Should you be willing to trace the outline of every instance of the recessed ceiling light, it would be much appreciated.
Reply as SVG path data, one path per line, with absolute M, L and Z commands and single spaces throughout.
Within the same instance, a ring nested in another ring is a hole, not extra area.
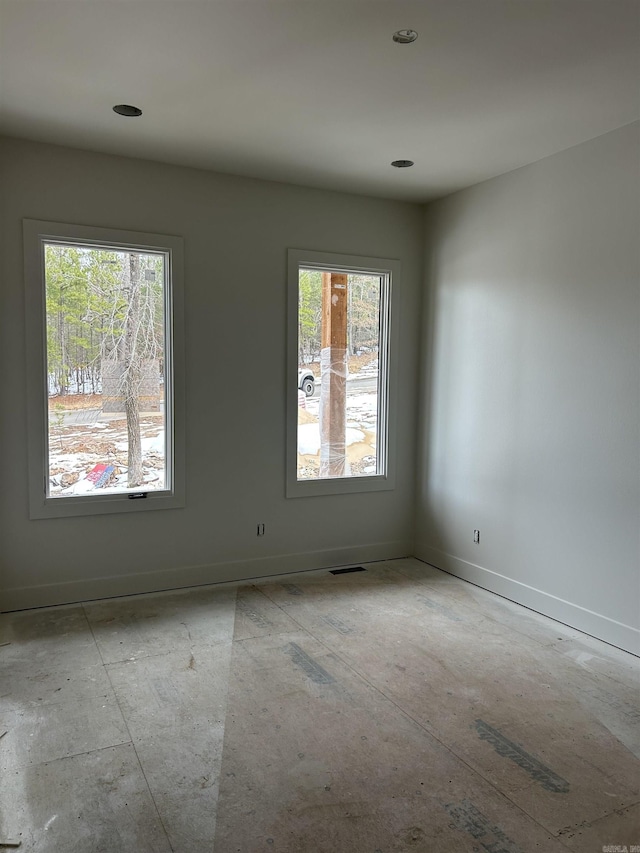
M 403 159 L 399 159 L 401 160 L 396 160 L 392 161 L 391 166 L 398 168 L 406 168 L 410 167 L 414 165 L 414 161 Z
M 395 32 L 392 37 L 394 42 L 402 44 L 409 44 L 415 41 L 418 37 L 418 33 L 411 29 L 403 29 Z
M 120 115 L 128 117 L 136 117 L 142 115 L 142 110 L 139 108 L 131 105 L 125 104 L 118 104 L 113 107 L 113 111 Z

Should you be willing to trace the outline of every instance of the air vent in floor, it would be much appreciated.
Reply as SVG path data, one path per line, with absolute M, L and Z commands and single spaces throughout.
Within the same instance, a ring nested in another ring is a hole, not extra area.
M 365 567 L 349 567 L 351 568 L 346 568 L 333 570 L 329 570 L 331 574 L 336 575 L 349 573 L 366 571 Z

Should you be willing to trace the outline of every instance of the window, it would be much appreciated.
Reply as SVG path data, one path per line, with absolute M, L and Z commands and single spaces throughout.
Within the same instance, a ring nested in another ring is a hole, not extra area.
M 28 343 L 30 517 L 54 517 L 167 508 L 184 505 L 183 423 L 181 330 L 182 320 L 181 280 L 182 242 L 180 238 L 24 220 L 26 302 Z
M 380 490 L 394 488 L 393 438 L 395 425 L 394 386 L 391 376 L 395 344 L 395 326 L 400 263 L 392 260 L 356 257 L 289 249 L 287 493 L 290 497 Z

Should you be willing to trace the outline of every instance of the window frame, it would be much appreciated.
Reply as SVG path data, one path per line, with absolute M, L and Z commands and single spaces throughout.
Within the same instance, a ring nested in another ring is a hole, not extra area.
M 311 250 L 288 249 L 288 271 L 286 402 L 286 498 L 375 492 L 394 489 L 396 484 L 397 389 L 400 279 L 401 265 L 399 260 Z M 381 337 L 379 354 L 380 360 L 378 394 L 377 450 L 384 469 L 383 473 L 361 476 L 305 480 L 297 480 L 298 419 L 298 344 L 299 272 L 301 268 L 317 269 L 321 271 L 379 275 L 385 277 L 381 284 Z
M 185 506 L 185 454 L 183 241 L 181 237 L 91 226 L 23 219 L 26 339 L 27 418 L 29 498 L 30 519 L 58 518 L 179 508 Z M 45 256 L 44 247 L 47 242 L 133 251 L 162 253 L 165 257 L 165 395 L 166 465 L 170 488 L 146 492 L 145 499 L 129 499 L 130 492 L 54 497 L 47 495 L 48 469 L 48 403 Z

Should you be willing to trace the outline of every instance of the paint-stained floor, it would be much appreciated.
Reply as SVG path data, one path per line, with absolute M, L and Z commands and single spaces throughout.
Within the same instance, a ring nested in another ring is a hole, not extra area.
M 634 657 L 412 559 L 369 564 L 366 571 L 334 575 L 326 570 L 248 583 L 125 598 L 0 615 L 0 691 L 0 761 L 0 840 L 14 839 L 32 853 L 286 853 L 526 853 L 640 851 L 640 662 Z

